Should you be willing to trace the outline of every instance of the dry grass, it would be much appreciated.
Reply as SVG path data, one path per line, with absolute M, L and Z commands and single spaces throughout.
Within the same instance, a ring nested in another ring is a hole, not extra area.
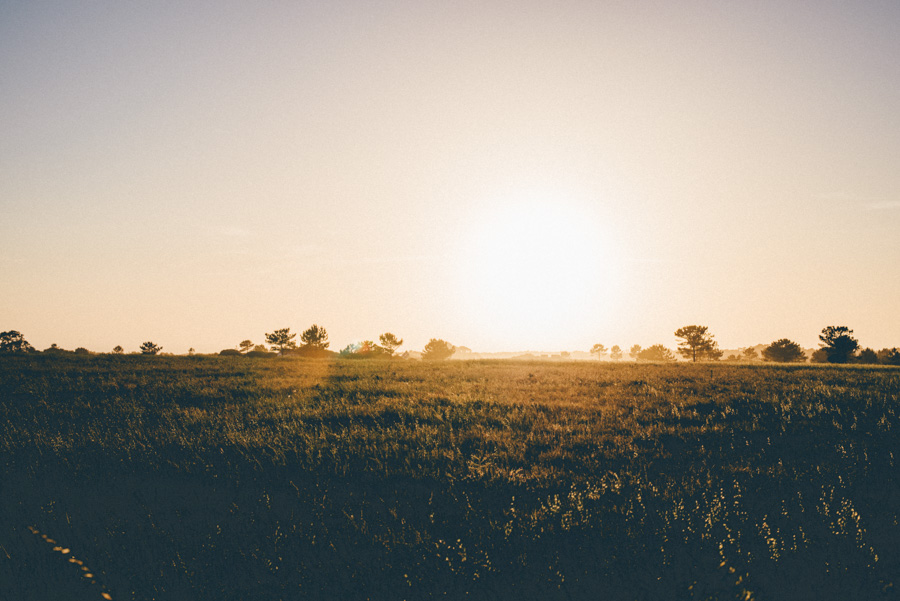
M 78 358 L 33 356 L 0 358 L 0 511 L 0 545 L 16 550 L 31 524 L 90 555 L 90 564 L 115 599 L 447 598 L 774 599 L 892 598 L 900 563 L 900 495 L 894 455 L 900 441 L 900 369 L 825 368 L 810 366 L 661 365 L 483 362 L 430 364 L 397 362 L 110 357 Z M 20 582 L 50 568 L 26 552 L 0 556 Z

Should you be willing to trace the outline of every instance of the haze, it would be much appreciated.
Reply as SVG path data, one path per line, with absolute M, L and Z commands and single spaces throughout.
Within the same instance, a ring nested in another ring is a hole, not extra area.
M 825 325 L 849 325 L 864 346 L 880 348 L 900 345 L 900 168 L 900 3 L 886 2 L 567 2 L 424 2 L 192 3 L 38 2 L 0 3 L 0 330 L 17 329 L 39 350 L 52 344 L 102 351 L 152 340 L 172 352 L 214 352 L 285 326 L 299 332 L 315 322 L 327 328 L 334 349 L 391 330 L 415 350 L 435 336 L 480 351 L 529 349 L 586 350 L 593 344 L 671 344 L 674 329 L 693 322 L 708 325 L 723 349 L 788 338 L 812 348 Z

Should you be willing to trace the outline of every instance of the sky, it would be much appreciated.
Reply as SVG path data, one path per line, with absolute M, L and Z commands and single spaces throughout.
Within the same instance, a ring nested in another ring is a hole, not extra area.
M 479 351 L 588 350 L 592 345 L 675 344 L 674 329 L 689 324 L 707 325 L 722 348 L 738 348 L 786 337 L 814 348 L 825 325 L 848 325 L 864 347 L 900 347 L 900 4 L 895 1 L 625 2 L 353 1 L 307 2 L 0 2 L 0 330 L 18 329 L 37 348 L 135 349 L 148 339 L 175 353 L 217 351 L 286 326 L 298 332 L 315 323 L 327 328 L 333 349 L 393 331 L 414 351 L 435 337 Z

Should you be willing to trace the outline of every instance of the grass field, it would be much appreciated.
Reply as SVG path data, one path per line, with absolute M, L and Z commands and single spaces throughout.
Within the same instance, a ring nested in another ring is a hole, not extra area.
M 103 599 L 216 600 L 237 599 L 889 599 L 898 597 L 900 570 L 900 369 L 804 366 L 475 362 L 422 363 L 416 362 L 125 356 L 57 357 L 35 355 L 0 357 L 0 590 L 4 599 Z

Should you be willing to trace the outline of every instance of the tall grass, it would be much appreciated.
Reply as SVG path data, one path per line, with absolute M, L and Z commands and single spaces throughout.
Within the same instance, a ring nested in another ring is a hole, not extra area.
M 487 599 L 800 599 L 893 598 L 900 566 L 900 494 L 895 457 L 900 439 L 900 370 L 801 366 L 653 365 L 579 363 L 322 361 L 291 359 L 29 356 L 0 358 L 0 581 L 19 598 L 44 598 L 74 580 L 63 568 L 64 560 L 38 543 L 29 526 L 67 545 L 92 568 L 93 584 L 77 581 L 78 594 L 140 599 L 482 598 Z

